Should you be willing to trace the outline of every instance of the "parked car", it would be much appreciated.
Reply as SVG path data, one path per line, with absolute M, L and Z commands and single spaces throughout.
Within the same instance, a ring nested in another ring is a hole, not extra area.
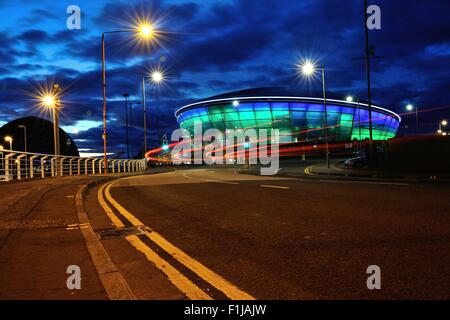
M 355 168 L 360 168 L 366 165 L 366 157 L 364 156 L 360 156 L 356 157 L 348 159 L 344 162 L 345 166 Z

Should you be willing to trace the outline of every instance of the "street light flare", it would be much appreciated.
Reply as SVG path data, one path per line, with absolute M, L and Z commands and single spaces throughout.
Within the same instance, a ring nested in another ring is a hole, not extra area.
M 302 64 L 300 66 L 300 70 L 302 74 L 306 76 L 310 76 L 315 73 L 315 71 L 316 67 L 315 67 L 314 63 L 308 60 L 307 60 Z
M 151 78 L 152 82 L 156 84 L 160 83 L 164 80 L 164 76 L 162 72 L 158 71 L 154 71 L 153 73 L 152 71 Z
M 54 107 L 56 102 L 56 100 L 54 96 L 50 95 L 46 95 L 42 97 L 42 103 L 47 107 Z
M 154 28 L 151 24 L 147 23 L 146 23 L 139 25 L 139 33 L 142 37 L 147 39 L 152 37 L 154 34 Z

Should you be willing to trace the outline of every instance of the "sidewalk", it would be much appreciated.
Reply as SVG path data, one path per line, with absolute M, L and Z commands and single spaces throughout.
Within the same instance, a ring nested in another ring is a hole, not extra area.
M 280 162 L 280 169 L 277 176 L 304 178 L 330 178 L 353 179 L 387 180 L 394 181 L 421 182 L 441 182 L 446 183 L 450 182 L 450 176 L 439 176 L 423 174 L 395 172 L 384 170 L 378 170 L 365 167 L 361 168 L 350 168 L 345 166 L 344 159 L 331 159 L 329 169 L 325 160 L 310 160 L 305 161 L 299 160 L 295 162 L 284 163 Z M 259 175 L 260 170 L 260 166 L 253 166 L 249 168 L 240 168 L 239 173 L 254 174 Z
M 318 163 L 308 168 L 307 173 L 314 175 L 320 175 L 354 178 L 379 179 L 382 180 L 405 181 L 412 182 L 441 182 L 446 183 L 450 182 L 450 175 L 441 175 L 421 173 L 401 172 L 396 172 L 385 170 L 378 170 L 365 167 L 361 168 L 350 168 L 345 166 L 344 160 L 332 160 L 329 169 L 326 163 Z
M 101 175 L 86 177 L 66 177 L 0 185 L 0 193 L 5 196 L 0 201 L 0 299 L 106 299 L 106 295 L 93 265 L 81 234 L 75 204 L 75 195 L 80 186 L 89 182 L 102 179 Z M 66 271 L 69 265 L 76 265 L 81 268 L 82 290 L 69 290 L 66 285 L 68 275 Z

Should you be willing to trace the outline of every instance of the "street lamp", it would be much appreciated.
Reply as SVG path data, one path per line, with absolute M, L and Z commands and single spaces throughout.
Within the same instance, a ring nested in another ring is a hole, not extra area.
M 322 64 L 321 68 L 322 82 L 323 89 L 324 115 L 325 138 L 326 144 L 326 156 L 327 166 L 329 169 L 330 165 L 330 157 L 328 137 L 328 124 L 327 115 L 328 117 L 327 110 L 326 90 L 325 73 L 325 68 Z M 314 63 L 308 60 L 306 60 L 299 66 L 301 74 L 302 74 L 307 77 L 310 77 L 314 75 L 316 71 L 316 67 Z
M 27 129 L 25 125 L 18 125 L 18 128 L 24 130 L 24 149 L 25 153 L 29 152 L 27 150 Z M 26 178 L 28 178 L 28 165 L 27 160 L 28 162 L 27 155 L 25 155 L 25 168 Z
M 128 93 L 124 93 L 123 95 L 125 99 L 125 103 L 126 127 L 126 142 L 127 156 L 128 160 L 130 158 L 129 149 L 129 139 L 128 122 L 128 99 L 129 95 Z
M 144 153 L 147 152 L 147 131 L 146 98 L 146 90 L 145 85 L 146 83 L 145 78 L 145 74 L 142 78 L 142 91 L 143 113 L 143 120 L 144 142 Z M 159 70 L 154 70 L 150 73 L 149 78 L 153 85 L 158 85 L 162 84 L 165 80 L 165 77 L 163 72 Z
M 442 120 L 442 122 L 441 120 L 439 124 L 439 128 L 437 132 L 437 133 L 443 135 L 447 135 L 447 133 L 443 131 L 443 127 L 447 126 L 448 123 L 447 120 Z
M 132 111 L 133 109 L 133 105 L 138 105 L 142 103 L 140 102 L 130 102 L 130 134 L 131 140 L 130 151 L 132 155 L 132 148 L 134 140 L 133 137 L 133 115 Z
M 7 142 L 9 142 L 10 146 L 10 149 L 12 152 L 13 148 L 13 138 L 10 136 L 5 136 L 4 140 Z
M 418 133 L 419 127 L 418 109 L 417 105 L 416 107 L 411 104 L 407 104 L 409 105 L 406 105 L 406 110 L 410 112 L 413 112 L 411 111 L 415 110 L 416 120 L 416 133 Z
M 4 159 L 3 155 L 4 156 L 3 152 L 4 148 L 3 145 L 0 145 L 0 158 L 1 162 L 0 169 L 0 173 L 4 168 Z
M 154 37 L 156 32 L 154 28 L 151 24 L 145 22 L 140 24 L 140 25 L 133 29 L 128 29 L 112 31 L 102 32 L 102 71 L 103 105 L 103 128 L 102 133 L 104 152 L 104 163 L 105 169 L 104 171 L 106 175 L 108 172 L 107 147 L 107 126 L 106 122 L 107 118 L 106 113 L 106 65 L 105 38 L 106 34 L 131 33 L 133 33 L 146 40 Z
M 53 122 L 54 146 L 54 155 L 60 155 L 59 130 L 59 111 L 61 104 L 59 95 L 61 91 L 61 89 L 58 84 L 54 84 L 51 92 L 41 96 L 41 103 L 52 111 Z

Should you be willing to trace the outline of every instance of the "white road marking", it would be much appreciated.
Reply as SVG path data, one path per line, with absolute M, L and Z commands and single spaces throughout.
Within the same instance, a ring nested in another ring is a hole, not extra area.
M 197 180 L 208 182 L 211 182 L 223 184 L 237 185 L 239 184 L 238 182 L 224 181 L 217 180 L 211 179 L 200 178 L 196 178 L 186 175 L 188 174 L 183 174 L 183 177 L 188 178 L 186 179 Z
M 269 188 L 284 189 L 292 189 L 289 187 L 284 186 L 268 185 L 260 185 L 261 187 L 265 188 Z

